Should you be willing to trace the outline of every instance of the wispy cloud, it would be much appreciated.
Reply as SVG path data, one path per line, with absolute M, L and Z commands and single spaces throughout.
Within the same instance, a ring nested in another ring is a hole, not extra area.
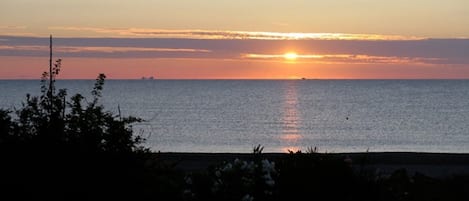
M 82 31 L 108 34 L 112 34 L 115 36 L 138 37 L 178 38 L 201 39 L 245 39 L 268 40 L 370 40 L 374 41 L 381 40 L 420 40 L 425 38 L 420 37 L 393 35 L 365 34 L 332 33 L 307 33 L 293 32 L 289 33 L 281 32 L 265 32 L 243 31 L 219 30 L 201 30 L 197 29 L 191 30 L 178 30 L 156 29 L 126 28 L 107 28 L 85 27 L 50 27 L 49 29 L 55 30 L 76 31 Z
M 136 47 L 95 47 L 91 46 L 91 47 L 69 46 L 61 46 L 57 47 L 56 51 L 63 52 L 72 52 L 70 53 L 79 52 L 101 52 L 106 53 L 127 52 L 189 52 L 187 53 L 194 52 L 202 52 L 206 53 L 211 52 L 210 50 L 200 49 L 195 49 L 173 48 L 158 48 Z
M 284 59 L 289 56 L 286 54 L 243 54 L 242 57 L 243 58 L 263 59 Z M 324 58 L 324 55 L 310 54 L 298 54 L 300 55 L 295 55 L 295 59 L 319 59 Z
M 44 46 L 27 45 L 23 46 L 14 46 L 4 45 L 0 45 L 0 50 L 10 50 L 27 51 L 40 51 L 47 50 L 48 47 Z
M 111 53 L 128 52 L 190 52 L 203 52 L 207 53 L 212 51 L 209 50 L 201 49 L 195 49 L 173 48 L 157 48 L 135 47 L 116 47 L 82 46 L 58 46 L 54 47 L 54 51 L 59 52 L 68 53 L 91 52 Z M 0 45 L 0 50 L 8 50 L 31 51 L 49 51 L 49 46 L 26 45 L 12 46 L 4 45 Z
M 25 29 L 28 27 L 24 26 L 14 26 L 8 25 L 6 26 L 2 25 L 4 26 L 0 26 L 0 29 L 8 29 L 12 30 L 10 29 L 16 30 L 21 29 Z
M 30 32 L 28 32 L 28 27 L 26 26 L 7 25 L 6 25 L 0 25 L 0 35 L 9 36 L 36 36 L 38 35 Z M 1 40 L 0 38 L 0 41 L 4 41 L 5 40 Z
M 290 52 L 297 52 L 296 59 L 298 63 L 371 64 L 410 64 L 443 65 L 469 65 L 469 54 L 468 50 L 469 40 L 465 39 L 436 39 L 395 41 L 343 40 L 307 40 L 264 40 L 222 39 L 218 40 L 175 38 L 133 38 L 54 38 L 54 50 L 56 56 L 65 57 L 112 58 L 164 58 L 179 59 L 183 58 L 198 59 L 264 61 L 286 62 L 285 53 Z M 48 38 L 0 36 L 0 56 L 43 56 L 48 54 Z
M 28 32 L 14 32 L 12 31 L 8 32 L 2 31 L 0 34 L 4 36 L 13 36 L 30 37 L 40 37 L 40 35 Z
M 410 64 L 431 65 L 438 64 L 446 60 L 441 58 L 410 57 L 383 56 L 364 55 L 344 54 L 299 54 L 295 56 L 295 62 L 323 63 L 324 64 Z M 241 58 L 250 59 L 277 60 L 282 60 L 292 62 L 291 59 L 287 59 L 288 55 L 284 54 L 243 54 Z

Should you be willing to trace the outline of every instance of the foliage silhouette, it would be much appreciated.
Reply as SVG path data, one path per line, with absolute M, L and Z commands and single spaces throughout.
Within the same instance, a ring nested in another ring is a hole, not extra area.
M 15 111 L 17 118 L 13 118 L 9 110 L 0 109 L 0 126 L 2 133 L 0 137 L 0 145 L 5 146 L 14 145 L 23 149 L 33 148 L 40 151 L 48 149 L 52 151 L 62 150 L 95 153 L 101 152 L 108 153 L 129 153 L 141 151 L 145 151 L 144 147 L 139 145 L 145 140 L 138 136 L 133 135 L 131 124 L 142 121 L 141 119 L 134 117 L 122 117 L 111 112 L 105 111 L 103 106 L 98 103 L 101 96 L 105 79 L 105 74 L 100 74 L 96 80 L 95 86 L 91 92 L 93 100 L 84 105 L 85 98 L 80 94 L 76 94 L 71 97 L 70 101 L 66 101 L 67 91 L 63 89 L 56 90 L 55 84 L 57 75 L 60 71 L 61 61 L 59 58 L 55 63 L 51 74 L 44 72 L 41 81 L 41 95 L 38 97 L 27 94 L 26 100 L 21 108 Z
M 264 148 L 261 144 L 259 144 L 253 147 L 253 153 L 254 155 L 258 155 L 262 154 L 262 152 Z
M 141 145 L 144 139 L 138 136 L 133 135 L 132 124 L 143 120 L 132 116 L 124 117 L 105 110 L 99 102 L 105 81 L 105 75 L 101 74 L 97 77 L 94 87 L 91 92 L 92 101 L 88 101 L 82 94 L 75 94 L 67 101 L 67 89 L 56 89 L 56 79 L 61 69 L 61 62 L 59 58 L 51 68 L 50 73 L 44 72 L 41 79 L 39 96 L 26 95 L 26 100 L 19 109 L 12 110 L 0 109 L 0 158 L 1 162 L 0 171 L 0 193 L 14 196 L 18 199 L 42 199 L 67 198 L 71 195 L 78 194 L 83 195 L 78 199 L 99 198 L 134 198 L 140 196 L 135 194 L 145 187 L 134 183 L 151 183 L 146 179 L 152 179 L 160 174 L 152 172 L 154 176 L 146 174 L 154 168 L 144 166 L 150 154 L 149 150 Z

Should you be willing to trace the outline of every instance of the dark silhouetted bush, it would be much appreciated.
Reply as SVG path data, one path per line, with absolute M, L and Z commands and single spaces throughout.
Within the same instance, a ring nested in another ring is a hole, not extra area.
M 1 131 L 0 141 L 0 145 L 12 149 L 43 151 L 61 152 L 66 151 L 89 153 L 133 153 L 146 150 L 140 145 L 144 139 L 138 136 L 133 135 L 131 124 L 142 120 L 135 117 L 123 117 L 104 110 L 104 107 L 99 102 L 105 79 L 105 74 L 100 74 L 96 80 L 95 86 L 91 92 L 93 100 L 85 104 L 85 98 L 80 94 L 73 95 L 69 101 L 66 100 L 67 92 L 65 89 L 56 90 L 55 80 L 60 70 L 60 66 L 61 60 L 57 60 L 52 71 L 52 75 L 46 72 L 42 74 L 41 85 L 41 94 L 39 97 L 27 95 L 22 107 L 14 112 L 17 118 L 12 117 L 11 111 L 5 110 L 0 110 L 0 127 Z
M 141 183 L 151 183 L 146 180 L 153 178 L 143 175 L 151 169 L 143 166 L 149 155 L 149 150 L 140 145 L 144 139 L 133 135 L 131 124 L 142 121 L 135 117 L 124 117 L 105 110 L 99 102 L 105 79 L 104 73 L 99 75 L 91 92 L 92 100 L 88 101 L 80 94 L 73 95 L 68 101 L 66 89 L 56 89 L 56 77 L 60 71 L 61 63 L 60 58 L 54 65 L 50 73 L 44 72 L 40 83 L 41 91 L 39 96 L 26 95 L 26 100 L 19 109 L 13 111 L 0 109 L 0 179 L 0 189 L 2 194 L 17 196 L 17 199 L 70 199 L 70 195 L 80 195 L 82 199 L 97 198 L 134 198 L 143 193 L 136 193 L 142 191 Z

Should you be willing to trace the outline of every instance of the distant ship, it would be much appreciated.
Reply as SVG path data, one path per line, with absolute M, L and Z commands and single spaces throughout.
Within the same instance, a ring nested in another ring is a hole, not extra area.
M 154 80 L 154 78 L 155 77 L 151 76 L 147 78 L 143 76 L 141 79 L 144 80 Z

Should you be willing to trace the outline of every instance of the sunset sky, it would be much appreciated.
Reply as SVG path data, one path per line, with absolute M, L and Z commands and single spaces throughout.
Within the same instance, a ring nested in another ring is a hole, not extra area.
M 0 79 L 36 79 L 47 69 L 49 34 L 54 36 L 54 58 L 63 58 L 62 79 L 94 79 L 98 73 L 105 73 L 110 79 L 135 79 L 152 76 L 161 79 L 288 79 L 292 78 L 349 79 L 426 79 L 469 78 L 469 0 L 396 0 L 392 1 L 376 0 L 330 0 L 326 1 L 306 0 L 281 1 L 277 0 L 197 0 L 134 0 L 128 1 L 102 0 L 1 0 L 0 5 Z

